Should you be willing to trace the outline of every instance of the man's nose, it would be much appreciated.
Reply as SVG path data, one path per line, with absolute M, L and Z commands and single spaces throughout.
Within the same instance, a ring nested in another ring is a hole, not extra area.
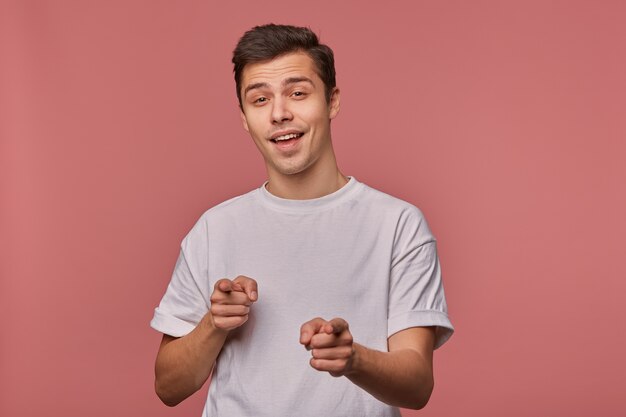
M 293 116 L 289 110 L 286 103 L 284 99 L 279 98 L 274 100 L 273 104 L 271 118 L 272 116 L 272 123 L 277 124 L 283 123 L 283 122 L 292 120 Z

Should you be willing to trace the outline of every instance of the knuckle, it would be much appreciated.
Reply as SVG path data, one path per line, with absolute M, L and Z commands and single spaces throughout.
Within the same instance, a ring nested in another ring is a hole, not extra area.
M 321 347 L 321 342 L 320 338 L 318 334 L 316 334 L 312 336 L 311 341 L 310 343 L 312 347 L 317 348 Z
M 227 297 L 223 293 L 218 290 L 217 290 L 213 292 L 210 297 L 210 301 L 213 303 L 219 303 L 223 302 L 226 298 Z
M 247 277 L 243 275 L 238 275 L 233 281 L 240 284 L 244 284 L 250 281 L 250 278 Z

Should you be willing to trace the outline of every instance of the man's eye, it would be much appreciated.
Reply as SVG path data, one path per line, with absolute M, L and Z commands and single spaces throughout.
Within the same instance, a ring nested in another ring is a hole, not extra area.
M 295 91 L 293 94 L 293 96 L 297 97 L 301 97 L 305 96 L 305 93 L 300 91 Z
M 267 101 L 268 100 L 264 97 L 260 97 L 258 98 L 253 102 L 258 103 L 263 103 Z

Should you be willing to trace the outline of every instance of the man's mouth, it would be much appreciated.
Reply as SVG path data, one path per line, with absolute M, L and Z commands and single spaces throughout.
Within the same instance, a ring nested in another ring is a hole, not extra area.
M 275 138 L 269 139 L 274 143 L 283 143 L 287 144 L 288 143 L 293 142 L 303 136 L 303 133 L 289 133 L 291 134 L 287 134 L 279 136 Z

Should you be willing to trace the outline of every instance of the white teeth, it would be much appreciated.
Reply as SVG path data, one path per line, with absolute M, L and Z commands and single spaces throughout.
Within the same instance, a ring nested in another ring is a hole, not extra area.
M 289 134 L 280 136 L 275 138 L 274 140 L 277 141 L 289 140 L 290 139 L 299 137 L 301 135 L 293 133 L 295 134 Z

